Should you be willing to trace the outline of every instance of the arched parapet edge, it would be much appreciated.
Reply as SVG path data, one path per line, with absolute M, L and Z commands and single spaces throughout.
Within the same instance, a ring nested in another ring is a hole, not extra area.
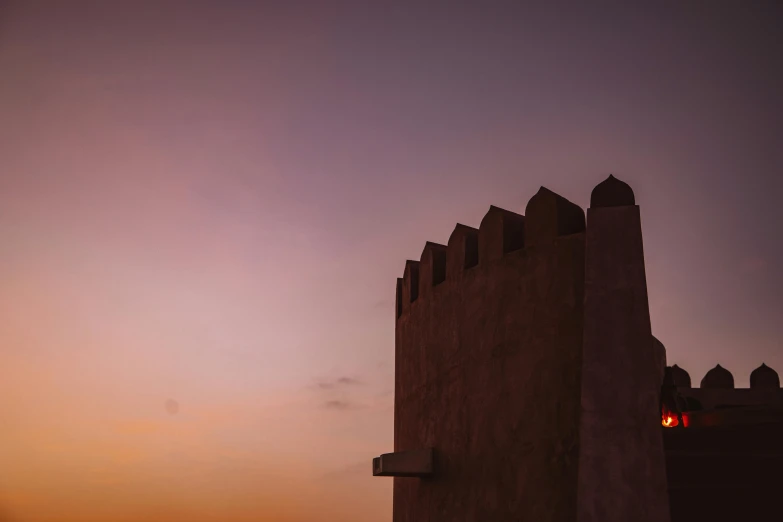
M 447 246 L 427 241 L 420 257 L 419 266 L 419 292 L 421 297 L 426 297 L 431 293 L 433 288 L 444 282 L 446 278 L 447 250 Z
M 567 235 L 579 233 L 585 231 L 585 215 L 582 208 L 563 197 L 542 186 L 536 194 L 527 203 L 525 214 L 525 238 L 528 246 L 543 244 L 554 241 L 557 237 Z
M 755 408 L 783 408 L 783 393 L 777 372 L 763 364 L 750 373 L 750 388 L 736 388 L 731 372 L 719 365 L 708 371 L 702 380 L 700 387 L 694 387 L 686 386 L 675 377 L 678 393 L 687 400 L 690 410 L 707 410 L 742 407 Z M 680 372 L 686 372 L 680 368 Z
M 735 387 L 734 375 L 728 370 L 718 364 L 709 370 L 701 380 L 700 387 L 695 389 L 706 389 L 710 390 L 721 389 L 725 390 L 740 389 Z M 781 389 L 779 376 L 777 372 L 763 363 L 750 373 L 750 385 L 749 389 L 767 391 L 773 391 Z M 674 377 L 675 383 L 678 388 L 691 388 L 691 381 L 688 372 L 676 365 L 671 366 Z
M 428 299 L 442 283 L 458 281 L 468 272 L 479 267 L 486 267 L 508 255 L 525 249 L 529 246 L 552 242 L 558 237 L 582 233 L 585 229 L 585 214 L 580 207 L 548 189 L 542 187 L 528 202 L 527 209 L 532 215 L 523 215 L 492 205 L 482 219 L 478 229 L 459 223 L 455 226 L 445 246 L 437 243 L 426 242 L 419 261 L 407 261 L 403 276 L 398 283 L 396 315 L 398 319 L 403 316 L 422 299 Z M 532 244 L 528 239 L 531 235 L 535 238 Z
M 525 246 L 525 216 L 494 206 L 490 206 L 479 227 L 478 243 L 479 257 L 479 263 L 486 265 L 502 257 L 506 254 L 520 249 Z
M 778 373 L 763 362 L 759 367 L 752 371 L 750 375 L 750 389 L 767 390 L 771 391 L 780 389 L 780 379 Z
M 675 386 L 679 388 L 692 388 L 692 383 L 691 378 L 688 372 L 676 364 L 671 366 L 671 371 L 674 383 Z
M 734 378 L 731 372 L 724 368 L 719 363 L 715 367 L 708 371 L 702 379 L 700 384 L 700 388 L 705 389 L 734 389 Z

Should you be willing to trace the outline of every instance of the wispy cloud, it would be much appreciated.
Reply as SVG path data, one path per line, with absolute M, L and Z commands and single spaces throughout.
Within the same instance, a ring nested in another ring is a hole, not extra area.
M 321 407 L 329 410 L 340 411 L 352 410 L 361 407 L 361 401 L 354 400 L 356 395 L 361 394 L 365 384 L 364 380 L 354 376 L 346 375 L 342 376 L 318 380 L 310 387 L 322 394 L 319 399 Z
M 343 385 L 358 385 L 363 383 L 358 379 L 351 377 L 339 377 L 341 378 L 337 379 L 337 383 Z
M 363 381 L 355 377 L 347 376 L 342 376 L 335 379 L 325 379 L 317 381 L 313 386 L 315 388 L 321 390 L 331 390 L 343 387 L 359 386 L 363 384 Z
M 323 403 L 323 406 L 328 409 L 342 411 L 354 409 L 358 407 L 358 405 L 349 401 L 343 400 L 328 400 Z

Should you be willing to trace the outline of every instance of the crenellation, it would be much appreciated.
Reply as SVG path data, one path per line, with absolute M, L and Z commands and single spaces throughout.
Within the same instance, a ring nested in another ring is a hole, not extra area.
M 537 193 L 528 201 L 525 212 L 525 237 L 527 245 L 534 245 L 552 242 L 556 237 L 573 234 L 585 231 L 585 217 L 584 212 L 580 207 L 561 196 L 542 186 Z
M 446 277 L 451 280 L 457 279 L 461 277 L 463 271 L 471 268 L 477 265 L 479 256 L 478 249 L 478 229 L 461 224 L 457 224 L 454 229 L 449 238 L 447 246 L 447 254 Z
M 689 379 L 685 384 L 680 379 L 675 382 L 678 393 L 687 405 L 687 411 L 699 413 L 738 407 L 743 408 L 765 406 L 772 405 L 779 408 L 783 407 L 783 390 L 776 372 L 764 364 L 750 373 L 750 388 L 735 388 L 732 373 L 719 365 L 707 372 L 698 388 L 691 388 Z M 679 372 L 688 375 L 685 371 L 675 366 Z
M 525 216 L 492 205 L 490 208 L 482 220 L 479 229 L 478 241 L 479 247 L 479 264 L 486 266 L 506 254 L 524 248 Z
M 568 522 L 670 522 L 682 508 L 683 497 L 672 496 L 672 457 L 661 433 L 699 433 L 702 427 L 749 415 L 757 420 L 774 418 L 769 404 L 783 411 L 783 392 L 777 372 L 763 364 L 752 372 L 748 389 L 735 389 L 733 374 L 718 364 L 705 375 L 700 388 L 692 388 L 690 374 L 677 365 L 667 366 L 666 347 L 651 334 L 640 211 L 631 187 L 611 175 L 592 190 L 588 212 L 543 186 L 528 202 L 524 216 L 492 205 L 477 229 L 457 223 L 446 245 L 426 242 L 418 261 L 407 261 L 396 286 L 394 451 L 375 460 L 374 474 L 394 476 L 394 521 L 544 520 Z M 678 426 L 699 428 L 690 431 L 664 429 Z M 673 422 L 666 412 L 677 412 L 678 423 Z
M 445 281 L 446 275 L 446 266 L 447 246 L 431 242 L 427 242 L 420 257 L 419 278 L 419 293 L 422 298 L 429 296 L 433 288 Z
M 408 260 L 407 259 L 404 271 L 403 300 L 403 314 L 410 309 L 411 305 L 418 299 L 419 293 L 419 271 L 420 261 Z
M 733 373 L 718 364 L 706 373 L 701 382 L 700 387 L 694 389 L 735 389 Z M 763 390 L 771 391 L 780 389 L 780 380 L 776 371 L 763 363 L 759 367 L 753 370 L 750 375 L 750 389 Z M 678 388 L 685 389 L 692 387 L 690 375 L 687 371 L 675 364 L 671 368 L 675 383 Z

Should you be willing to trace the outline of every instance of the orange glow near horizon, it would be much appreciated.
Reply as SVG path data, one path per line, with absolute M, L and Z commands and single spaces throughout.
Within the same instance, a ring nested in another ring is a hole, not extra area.
M 778 229 L 783 165 L 778 55 L 759 36 L 768 22 L 769 42 L 779 42 L 776 17 L 751 17 L 743 4 L 726 25 L 695 12 L 672 25 L 665 8 L 657 15 L 613 9 L 602 15 L 584 1 L 564 11 L 530 2 L 449 2 L 443 9 L 382 2 L 146 1 L 0 1 L 0 522 L 391 522 L 393 480 L 372 476 L 371 458 L 394 449 L 395 283 L 408 259 L 419 259 L 426 241 L 446 244 L 457 222 L 478 227 L 491 204 L 520 214 L 542 184 L 587 210 L 592 189 L 612 171 L 632 187 L 642 216 L 650 321 L 668 356 L 697 380 L 718 362 L 732 371 L 740 388 L 761 361 L 783 372 L 783 243 Z M 557 330 L 560 316 L 535 307 L 544 328 Z M 519 289 L 545 297 L 549 283 L 543 280 Z M 547 376 L 530 366 L 530 389 Z M 580 289 L 562 306 L 581 307 Z M 723 27 L 732 27 L 731 38 L 716 37 Z

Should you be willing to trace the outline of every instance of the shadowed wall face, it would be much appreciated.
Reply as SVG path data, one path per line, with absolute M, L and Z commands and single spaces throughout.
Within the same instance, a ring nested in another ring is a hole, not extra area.
M 587 244 L 586 255 L 583 364 L 581 376 L 581 400 L 579 472 L 579 511 L 577 520 L 581 522 L 603 522 L 610 521 L 669 522 L 669 508 L 661 427 L 660 399 L 664 365 L 661 348 L 655 341 L 651 331 L 640 214 L 631 194 L 628 198 L 612 197 L 612 205 L 591 207 L 587 213 Z M 612 183 L 611 178 L 594 189 L 593 205 L 604 203 L 596 196 L 603 184 Z
M 413 276 L 425 282 L 432 267 L 424 254 L 418 266 L 409 261 L 402 283 L 402 315 L 397 321 L 395 424 L 395 452 L 434 446 L 436 471 L 432 479 L 394 479 L 394 522 L 412 522 L 420 520 L 509 520 L 517 518 L 568 522 L 574 520 L 576 505 L 579 397 L 579 376 L 581 368 L 582 312 L 584 273 L 584 232 L 557 237 L 555 229 L 534 246 L 523 247 L 522 217 L 509 213 L 506 220 L 495 217 L 499 209 L 492 208 L 483 222 L 476 242 L 465 241 L 466 228 L 458 226 L 448 246 L 446 281 L 429 289 L 418 286 L 418 297 L 410 303 Z M 467 244 L 479 249 L 478 265 L 464 270 L 459 261 L 473 255 Z M 510 230 L 515 230 L 518 249 L 504 254 Z
M 458 225 L 448 243 L 445 257 L 434 257 L 429 242 L 419 261 L 408 261 L 397 291 L 401 313 L 396 322 L 395 452 L 434 448 L 436 456 L 433 476 L 394 479 L 394 522 L 472 520 L 523 520 L 599 522 L 669 522 L 669 508 L 661 422 L 660 400 L 666 352 L 651 333 L 640 214 L 630 187 L 612 176 L 594 189 L 585 232 L 584 214 L 578 206 L 542 187 L 527 205 L 525 217 L 492 206 L 477 231 Z M 461 268 L 459 261 L 473 255 L 466 245 L 477 245 L 479 262 L 473 268 Z M 446 281 L 434 286 L 431 275 L 446 267 Z M 477 235 L 477 243 L 465 241 Z

